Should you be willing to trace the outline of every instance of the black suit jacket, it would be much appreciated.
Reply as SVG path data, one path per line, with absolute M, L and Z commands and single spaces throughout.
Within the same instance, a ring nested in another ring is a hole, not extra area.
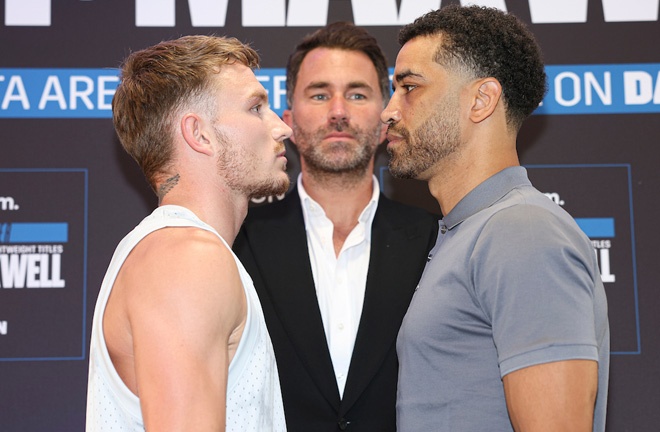
M 234 244 L 234 249 L 252 277 L 261 302 L 277 360 L 287 423 L 289 432 L 333 432 L 339 430 L 373 432 L 396 431 L 395 410 L 398 364 L 395 347 L 398 330 L 425 265 L 427 256 L 436 239 L 438 218 L 422 210 L 394 202 L 381 195 L 372 226 L 371 251 L 363 309 L 343 397 L 340 398 L 318 304 L 310 262 L 301 204 L 295 188 L 284 200 L 270 205 L 250 209 L 249 214 Z

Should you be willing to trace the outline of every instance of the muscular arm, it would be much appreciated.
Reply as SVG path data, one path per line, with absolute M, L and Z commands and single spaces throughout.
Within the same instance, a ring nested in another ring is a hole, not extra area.
M 504 376 L 503 381 L 507 405 L 512 424 L 517 432 L 559 432 L 563 431 L 578 432 L 591 432 L 598 381 L 597 362 L 590 360 L 568 360 L 537 365 L 521 369 Z
M 126 303 L 133 343 L 135 379 L 146 429 L 152 431 L 224 431 L 228 366 L 237 346 L 245 321 L 246 310 L 245 297 L 235 263 L 229 251 L 215 235 L 198 229 L 173 228 L 156 232 L 146 238 L 135 250 L 122 281 L 130 288 Z

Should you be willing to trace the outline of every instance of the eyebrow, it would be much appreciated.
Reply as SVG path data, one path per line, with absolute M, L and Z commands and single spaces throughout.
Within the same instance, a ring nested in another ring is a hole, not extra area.
M 320 89 L 326 89 L 331 87 L 331 83 L 324 81 L 311 82 L 311 83 L 305 87 L 305 91 L 309 90 Z M 370 85 L 363 81 L 353 81 L 348 83 L 348 89 L 354 89 L 358 88 L 373 89 Z
M 410 70 L 406 70 L 404 71 L 399 73 L 394 76 L 396 82 L 399 82 L 409 77 L 423 78 L 423 76 Z
M 268 104 L 268 97 L 267 93 L 263 90 L 255 90 L 254 92 L 247 97 L 247 100 L 251 102 L 256 99 L 257 100 L 262 102 L 266 104 Z

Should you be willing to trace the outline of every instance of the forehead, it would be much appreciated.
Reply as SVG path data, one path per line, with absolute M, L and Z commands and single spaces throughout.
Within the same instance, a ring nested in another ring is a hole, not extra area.
M 370 58 L 364 52 L 334 48 L 319 47 L 312 50 L 304 57 L 299 70 L 297 78 L 296 90 L 304 90 L 310 83 L 323 82 L 334 85 L 342 85 L 352 82 L 358 81 L 366 83 L 376 89 L 379 88 L 379 81 L 376 69 Z
M 395 68 L 395 75 L 407 72 L 420 73 L 427 72 L 439 66 L 434 59 L 442 40 L 442 35 L 434 35 L 430 36 L 421 36 L 411 39 L 403 45 L 397 56 Z
M 221 103 L 224 101 L 228 104 L 233 104 L 245 102 L 256 95 L 265 97 L 266 93 L 265 89 L 257 79 L 253 71 L 248 67 L 239 63 L 233 63 L 235 64 L 223 65 L 219 73 L 216 74 L 214 79 Z

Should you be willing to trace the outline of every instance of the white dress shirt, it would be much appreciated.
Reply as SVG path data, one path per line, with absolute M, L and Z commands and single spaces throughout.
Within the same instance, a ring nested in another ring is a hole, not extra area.
M 327 217 L 323 208 L 308 195 L 302 184 L 302 176 L 299 175 L 297 183 L 302 206 L 312 271 L 323 324 L 340 395 L 343 394 L 363 306 L 371 245 L 371 228 L 378 203 L 380 188 L 374 175 L 373 180 L 373 193 L 371 199 L 358 218 L 358 223 L 349 234 L 339 254 L 335 254 L 333 239 L 333 223 Z

